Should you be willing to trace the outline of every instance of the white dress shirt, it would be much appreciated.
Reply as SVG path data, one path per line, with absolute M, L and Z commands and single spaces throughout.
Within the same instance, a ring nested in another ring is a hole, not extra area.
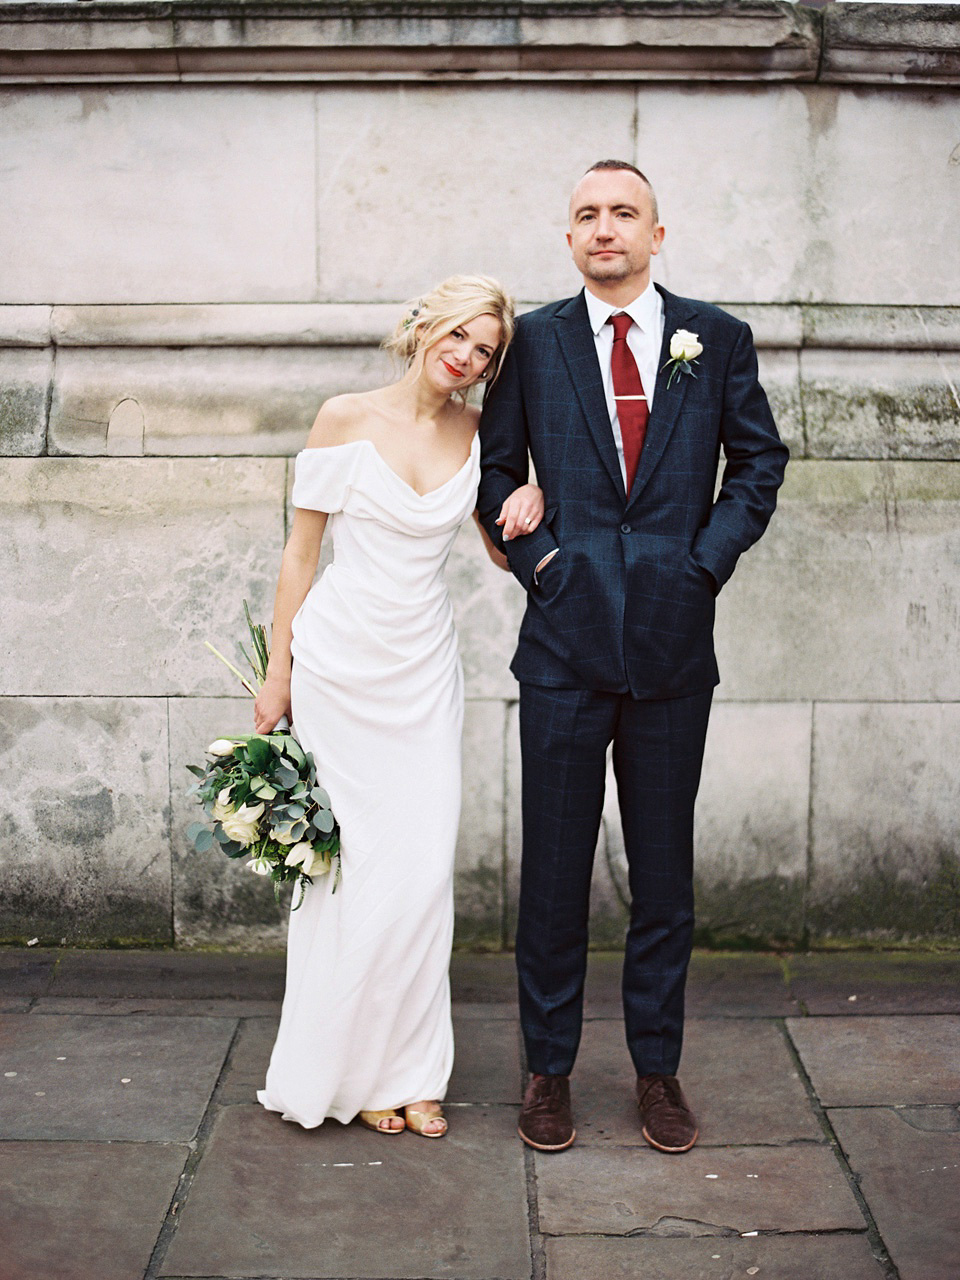
M 611 315 L 622 312 L 630 316 L 633 322 L 627 333 L 627 343 L 636 361 L 650 412 L 652 407 L 663 335 L 664 319 L 662 298 L 650 280 L 646 289 L 626 307 L 617 307 L 597 297 L 585 288 L 584 293 L 590 325 L 593 334 L 622 476 L 626 486 L 626 471 L 612 375 L 613 326 L 607 323 Z

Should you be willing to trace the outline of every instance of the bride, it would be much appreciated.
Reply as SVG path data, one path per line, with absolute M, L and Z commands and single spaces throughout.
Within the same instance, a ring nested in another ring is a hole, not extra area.
M 373 391 L 336 397 L 324 403 L 295 468 L 293 529 L 284 550 L 275 602 L 272 647 L 267 677 L 254 706 L 256 732 L 268 732 L 289 713 L 302 746 L 311 752 L 341 828 L 342 882 L 333 894 L 329 878 L 315 880 L 289 923 L 286 986 L 279 1029 L 259 1102 L 308 1129 L 331 1117 L 395 1136 L 406 1128 L 425 1137 L 441 1138 L 448 1127 L 440 1107 L 454 1061 L 448 973 L 453 931 L 453 860 L 460 810 L 463 677 L 443 569 L 459 528 L 475 511 L 479 473 L 478 410 L 465 402 L 469 387 L 495 379 L 513 332 L 513 303 L 494 280 L 477 275 L 450 278 L 409 307 L 386 346 L 405 363 L 401 380 Z M 536 528 L 544 512 L 541 491 L 527 484 L 510 495 L 500 515 L 506 535 L 519 536 Z M 334 561 L 312 586 L 328 522 L 334 546 Z M 507 566 L 481 529 L 491 559 Z

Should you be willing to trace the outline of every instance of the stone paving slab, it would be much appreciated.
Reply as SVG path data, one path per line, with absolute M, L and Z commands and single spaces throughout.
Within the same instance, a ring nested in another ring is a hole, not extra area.
M 657 1227 L 669 1234 L 703 1235 L 760 1231 L 790 1232 L 866 1229 L 864 1220 L 833 1151 L 810 1143 L 785 1147 L 696 1148 L 680 1157 L 666 1156 L 651 1149 L 576 1146 L 566 1152 L 536 1158 L 540 1229 L 550 1235 L 595 1233 L 622 1236 Z
M 836 1235 L 812 1236 L 798 1234 L 784 1237 L 685 1239 L 601 1239 L 559 1238 L 546 1241 L 547 1280 L 738 1280 L 755 1275 L 758 1280 L 883 1280 L 884 1273 L 863 1236 Z
M 6 996 L 38 996 L 48 988 L 53 975 L 59 953 L 54 950 L 38 950 L 23 948 L 0 948 L 0 992 Z
M 825 1140 L 782 1034 L 776 1025 L 758 1020 L 702 1019 L 687 1021 L 680 1079 L 700 1124 L 701 1145 L 782 1143 L 798 1139 Z M 611 1021 L 587 1023 L 571 1083 L 579 1142 L 645 1146 L 634 1098 L 635 1075 L 627 1051 L 622 1026 Z
M 331 1122 L 308 1132 L 256 1106 L 234 1106 L 220 1112 L 160 1274 L 167 1276 L 296 1277 L 370 1277 L 528 1280 L 530 1269 L 523 1154 L 502 1108 L 458 1108 L 446 1139 L 431 1143 L 410 1133 L 387 1139 L 354 1125 Z
M 902 1280 L 956 1280 L 960 1270 L 960 1136 L 955 1132 L 923 1132 L 901 1118 L 899 1113 L 886 1108 L 831 1110 L 829 1116 L 877 1224 L 880 1233 Z
M 99 996 L 128 998 L 176 996 L 180 998 L 230 998 L 282 1000 L 286 957 L 276 954 L 250 954 L 211 952 L 63 950 L 55 978 L 46 994 L 58 996 Z
M 960 1017 L 952 1015 L 909 1016 L 789 1019 L 787 1026 L 823 1106 L 954 1103 L 960 1096 Z
M 519 1104 L 522 1093 L 523 1077 L 521 1068 L 518 1022 L 501 1019 L 463 1019 L 454 1008 L 455 1062 L 447 1096 L 449 1102 Z
M 115 1140 L 169 1142 L 193 1138 L 217 1079 L 235 1029 L 233 1021 L 192 1018 L 37 1016 L 0 1016 L 0 1137 L 53 1140 Z
M 686 997 L 687 1017 L 740 1017 L 749 1016 L 784 1017 L 800 1012 L 801 1006 L 786 984 L 783 962 L 778 956 L 762 953 L 718 953 L 694 952 L 689 969 Z M 590 953 L 585 994 L 585 1017 L 590 1018 L 622 1018 L 621 980 L 622 956 L 617 953 Z
M 517 1023 L 504 1019 L 461 1018 L 459 1009 L 454 1009 L 454 1026 L 456 1057 L 447 1097 L 449 1103 L 518 1104 L 521 1094 L 521 1075 Z M 224 1075 L 219 1100 L 225 1104 L 252 1103 L 256 1101 L 256 1090 L 262 1088 L 279 1021 L 277 1017 L 249 1018 L 243 1022 Z
M 29 997 L 4 997 L 0 996 L 0 1014 L 7 1013 L 23 1013 L 29 1011 L 33 1000 Z
M 452 955 L 450 971 L 452 999 L 457 1003 L 517 1003 L 517 980 L 514 956 L 509 953 L 479 953 L 456 951 Z
M 131 1143 L 58 1143 L 15 1141 L 3 1143 L 0 1167 L 0 1273 L 7 1280 L 140 1280 L 148 1263 L 189 1151 L 186 1146 Z
M 143 1014 L 166 1016 L 197 1016 L 217 1018 L 279 1017 L 281 1002 L 277 1000 L 204 999 L 95 997 L 63 997 L 51 996 L 36 998 L 30 1011 L 34 1014 L 82 1014 L 112 1016 Z
M 918 1014 L 960 1013 L 960 952 L 934 956 L 890 953 L 837 952 L 789 956 L 790 988 L 803 1002 L 810 1015 Z

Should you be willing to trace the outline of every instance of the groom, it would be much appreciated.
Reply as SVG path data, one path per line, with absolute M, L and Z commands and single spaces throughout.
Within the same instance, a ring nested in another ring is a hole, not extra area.
M 719 680 L 713 645 L 714 600 L 744 551 L 761 536 L 773 512 L 787 457 L 760 384 L 750 328 L 712 305 L 676 296 L 650 282 L 650 263 L 665 237 L 652 187 L 641 171 L 622 161 L 600 161 L 585 174 L 571 195 L 568 243 L 585 287 L 577 296 L 523 315 L 497 381 L 488 392 L 481 421 L 482 465 L 480 518 L 528 595 L 512 670 L 520 684 L 523 850 L 516 946 L 521 1018 L 531 1079 L 520 1111 L 519 1136 L 538 1151 L 561 1151 L 574 1141 L 569 1081 L 581 1033 L 591 871 L 603 805 L 606 749 L 612 741 L 632 905 L 622 970 L 626 1041 L 637 1073 L 636 1095 L 644 1138 L 662 1152 L 686 1152 L 698 1138 L 697 1123 L 676 1078 L 683 1032 L 684 990 L 693 930 L 693 815 L 713 688 Z M 528 480 L 528 450 L 547 504 L 542 524 L 522 538 L 519 499 L 509 495 Z M 720 490 L 715 487 L 720 450 L 725 460 Z

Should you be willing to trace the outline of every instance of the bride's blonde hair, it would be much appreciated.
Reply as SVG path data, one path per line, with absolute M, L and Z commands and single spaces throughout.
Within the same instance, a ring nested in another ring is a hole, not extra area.
M 514 302 L 497 281 L 487 276 L 475 275 L 457 275 L 448 278 L 420 298 L 409 301 L 394 331 L 382 344 L 383 348 L 399 358 L 407 368 L 423 358 L 427 351 L 449 333 L 482 315 L 491 314 L 500 324 L 501 340 L 483 374 L 483 381 L 487 386 L 495 380 L 514 332 Z

